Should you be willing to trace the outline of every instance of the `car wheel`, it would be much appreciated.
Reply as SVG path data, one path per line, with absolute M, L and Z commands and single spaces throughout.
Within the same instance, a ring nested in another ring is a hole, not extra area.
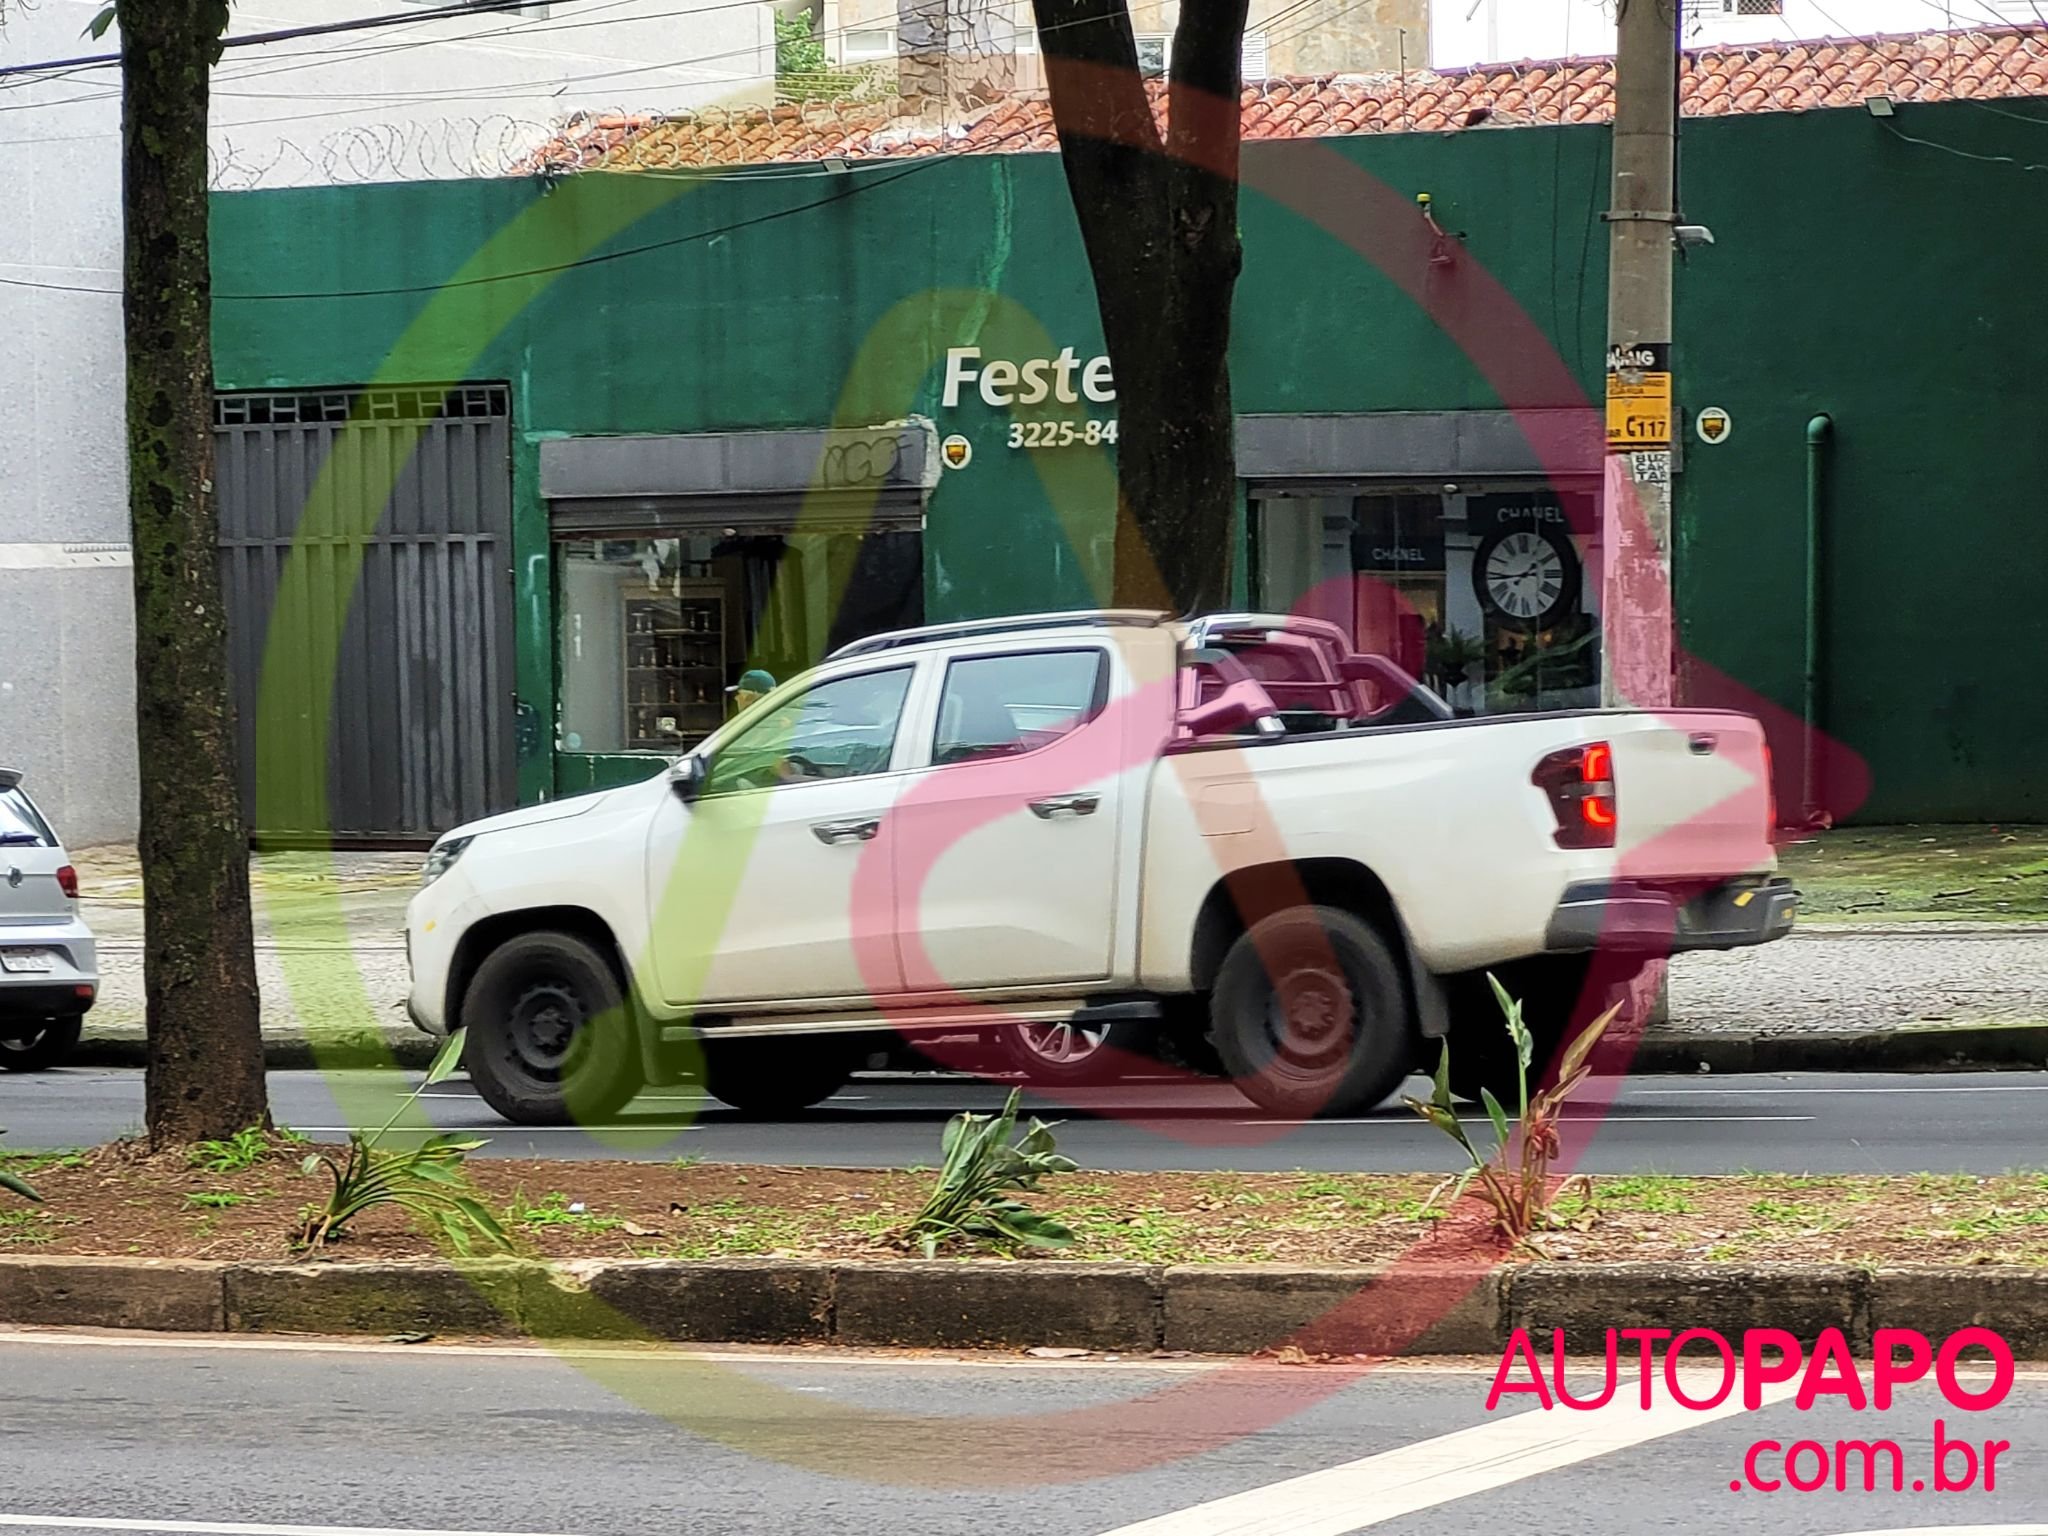
M 82 1036 L 83 1018 L 79 1015 L 53 1017 L 20 1025 L 0 1025 L 0 1070 L 16 1072 L 37 1072 L 61 1064 L 75 1050 Z
M 1448 985 L 1451 1020 L 1448 1081 L 1454 1095 L 1478 1103 L 1483 1089 L 1491 1092 L 1512 1114 L 1519 1101 L 1521 1078 L 1516 1051 L 1502 1011 L 1484 972 L 1456 976 Z M 1599 1010 L 1581 1006 L 1591 969 L 1591 956 L 1543 956 L 1493 970 L 1510 995 L 1519 1001 L 1534 1046 L 1526 1083 L 1532 1095 L 1545 1081 L 1572 1023 L 1590 1023 Z M 1421 1070 L 1433 1074 L 1437 1056 L 1428 1052 Z
M 1384 938 L 1370 925 L 1351 913 L 1325 905 L 1287 909 L 1260 920 L 1235 942 L 1222 963 L 1212 995 L 1212 1039 L 1225 1068 L 1241 1092 L 1266 1110 L 1293 1117 L 1349 1114 L 1376 1107 L 1399 1086 L 1416 1054 L 1416 1030 L 1399 965 Z
M 503 1118 L 521 1124 L 593 1123 L 609 1119 L 637 1092 L 642 1080 L 633 1018 L 618 977 L 604 956 L 586 940 L 566 932 L 542 931 L 512 938 L 488 955 L 473 978 L 462 1003 L 460 1018 L 468 1033 L 463 1062 L 480 1097 Z
M 1146 1055 L 1151 1030 L 1136 1021 L 1123 1020 L 1086 1023 L 1064 1020 L 1011 1026 L 998 1037 L 1005 1065 L 1035 1084 L 1054 1086 L 1079 1086 L 1113 1081 L 1133 1065 L 1133 1058 Z
M 828 1036 L 710 1040 L 704 1042 L 704 1087 L 715 1097 L 745 1115 L 762 1118 L 777 1118 L 797 1114 L 826 1100 L 844 1086 L 868 1048 Z

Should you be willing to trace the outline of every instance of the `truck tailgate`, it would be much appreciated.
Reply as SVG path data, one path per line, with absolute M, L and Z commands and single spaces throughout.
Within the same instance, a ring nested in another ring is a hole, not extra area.
M 1613 748 L 1620 878 L 1639 880 L 1725 878 L 1774 868 L 1773 821 L 1767 748 L 1760 723 L 1745 715 L 1711 711 L 1676 711 L 1618 715 L 1605 724 Z

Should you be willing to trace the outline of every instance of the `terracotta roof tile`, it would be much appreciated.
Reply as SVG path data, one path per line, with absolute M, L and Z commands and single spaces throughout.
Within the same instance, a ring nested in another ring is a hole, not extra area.
M 942 124 L 919 120 L 899 101 L 796 105 L 709 111 L 669 118 L 592 115 L 571 119 L 558 136 L 514 169 L 517 174 L 554 174 L 581 170 L 710 168 L 829 158 L 891 158 L 947 152 L 1016 152 L 1057 148 L 1048 104 L 1040 94 L 1007 96 Z M 1681 112 L 1690 116 L 1845 107 L 1879 93 L 1917 101 L 2048 95 L 2048 26 L 2028 25 L 1959 32 L 1770 44 L 1688 52 L 1680 75 Z M 1470 70 L 1284 77 L 1247 84 L 1241 95 L 1243 132 L 1250 139 L 1608 121 L 1612 113 L 1612 59 L 1548 60 Z M 1156 116 L 1164 112 L 1164 85 L 1147 85 Z

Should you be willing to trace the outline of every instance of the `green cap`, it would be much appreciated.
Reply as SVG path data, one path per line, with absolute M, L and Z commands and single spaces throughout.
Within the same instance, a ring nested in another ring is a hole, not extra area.
M 776 681 L 771 674 L 762 669 L 751 669 L 742 674 L 737 683 L 724 690 L 729 694 L 743 691 L 763 696 L 776 688 Z

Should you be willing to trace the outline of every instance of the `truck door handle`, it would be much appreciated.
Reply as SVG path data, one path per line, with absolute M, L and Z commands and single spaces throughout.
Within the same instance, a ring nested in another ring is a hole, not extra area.
M 1041 819 L 1049 819 L 1061 815 L 1084 816 L 1093 814 L 1099 806 L 1101 796 L 1096 793 L 1079 793 L 1054 796 L 1030 802 L 1030 810 Z
M 828 845 L 836 845 L 870 841 L 878 834 L 880 824 L 878 819 L 851 819 L 813 824 L 812 831 L 819 841 Z

